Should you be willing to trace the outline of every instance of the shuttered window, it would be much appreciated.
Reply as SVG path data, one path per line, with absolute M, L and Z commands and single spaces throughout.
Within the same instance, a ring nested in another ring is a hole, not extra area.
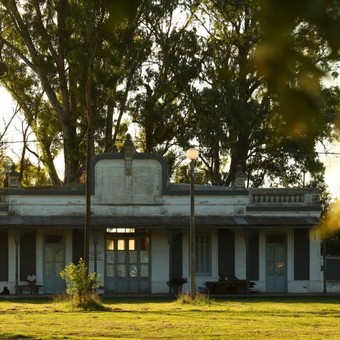
M 197 234 L 196 237 L 196 274 L 199 276 L 210 276 L 211 274 L 211 235 L 209 234 Z

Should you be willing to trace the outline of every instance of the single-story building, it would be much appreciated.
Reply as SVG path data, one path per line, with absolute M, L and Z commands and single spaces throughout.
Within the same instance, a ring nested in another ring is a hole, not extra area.
M 84 254 L 84 231 L 87 224 L 89 239 L 89 269 L 100 274 L 104 293 L 166 293 L 170 291 L 166 283 L 169 279 L 179 277 L 190 278 L 189 257 L 190 185 L 169 183 L 166 161 L 158 155 L 133 152 L 132 146 L 127 144 L 123 152 L 99 154 L 92 159 L 89 176 L 88 196 L 84 184 L 46 188 L 22 188 L 15 181 L 1 191 L 0 214 L 0 286 L 7 286 L 12 293 L 18 293 L 18 287 L 25 284 L 27 275 L 32 271 L 36 274 L 41 293 L 52 294 L 65 292 L 65 285 L 59 274 L 69 262 L 77 263 Z M 195 185 L 196 267 L 196 286 L 200 287 L 207 281 L 214 281 L 232 274 L 241 279 L 255 282 L 258 292 L 275 293 L 310 293 L 323 291 L 323 262 L 318 231 L 314 227 L 319 221 L 321 209 L 317 190 L 312 188 L 291 189 L 283 188 L 246 188 L 243 174 L 239 172 L 233 187 Z

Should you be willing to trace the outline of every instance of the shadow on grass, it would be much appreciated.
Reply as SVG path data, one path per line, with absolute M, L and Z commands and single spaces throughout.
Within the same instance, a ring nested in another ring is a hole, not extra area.
M 277 295 L 267 296 L 269 295 L 262 296 L 259 294 L 255 296 L 245 296 L 241 297 L 237 296 L 220 296 L 214 297 L 216 301 L 222 302 L 225 301 L 236 302 L 259 303 L 269 303 L 273 302 L 278 303 L 276 302 L 289 303 L 312 303 L 335 304 L 340 304 L 340 295 L 338 294 L 321 295 L 317 296 L 303 295 Z
M 334 294 L 315 296 L 301 295 L 297 296 L 283 295 L 262 296 L 259 294 L 255 296 L 250 296 L 228 295 L 224 296 L 220 295 L 212 295 L 211 298 L 220 303 L 226 302 L 255 303 L 253 304 L 264 303 L 275 303 L 280 302 L 289 304 L 298 303 L 312 303 L 335 304 L 340 304 L 340 294 Z M 146 297 L 132 296 L 101 296 L 101 300 L 105 305 L 134 304 L 140 305 L 148 303 L 155 303 L 164 304 L 178 301 L 175 296 L 161 296 L 163 297 L 155 296 Z M 3 299 L 0 298 L 0 302 L 6 302 L 10 303 L 12 302 L 24 304 L 41 304 L 52 303 L 56 301 L 55 297 L 48 296 L 44 297 L 21 297 L 14 296 Z
M 53 297 L 24 297 L 10 296 L 12 297 L 0 298 L 1 303 L 2 302 L 14 303 L 27 304 L 35 304 L 39 305 L 40 304 L 44 304 L 49 303 L 54 301 Z
M 115 297 L 109 296 L 111 297 L 105 297 L 105 295 L 102 299 L 103 303 L 108 304 L 121 304 L 119 303 L 126 304 L 135 304 L 156 303 L 168 303 L 176 301 L 176 297 L 172 296 L 166 297 L 138 297 L 134 296 L 130 297 Z

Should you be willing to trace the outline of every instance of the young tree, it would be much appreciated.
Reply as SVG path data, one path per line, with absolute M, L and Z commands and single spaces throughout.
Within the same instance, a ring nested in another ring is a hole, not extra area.
M 60 272 L 60 275 L 63 280 L 65 280 L 67 288 L 67 293 L 74 299 L 76 306 L 85 309 L 90 309 L 93 299 L 93 291 L 99 287 L 100 283 L 99 277 L 97 273 L 88 274 L 86 266 L 82 258 L 79 262 L 77 265 L 73 263 L 68 264 L 63 271 Z

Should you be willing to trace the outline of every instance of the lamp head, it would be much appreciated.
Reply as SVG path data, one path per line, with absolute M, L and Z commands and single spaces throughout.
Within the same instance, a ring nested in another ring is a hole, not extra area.
M 198 159 L 199 154 L 198 150 L 194 148 L 189 148 L 191 149 L 187 150 L 186 154 L 187 158 L 188 158 L 193 161 Z

